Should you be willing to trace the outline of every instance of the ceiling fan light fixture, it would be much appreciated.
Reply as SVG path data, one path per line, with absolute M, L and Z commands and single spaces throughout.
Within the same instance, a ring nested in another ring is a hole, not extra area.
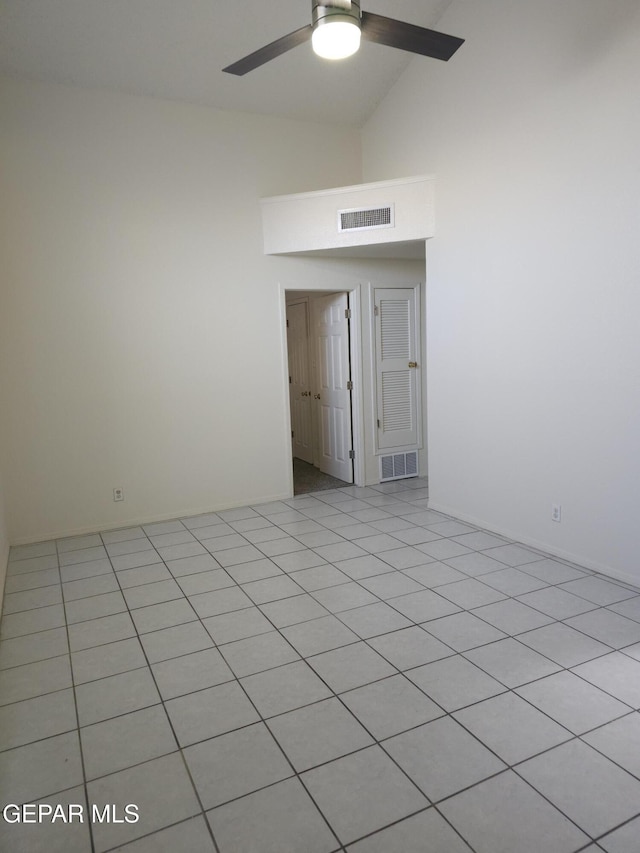
M 266 45 L 223 69 L 227 73 L 241 76 L 263 65 L 311 39 L 314 52 L 321 57 L 333 60 L 345 58 L 355 53 L 359 48 L 361 36 L 367 41 L 446 61 L 454 54 L 463 43 L 463 39 L 372 13 L 361 12 L 359 0 L 311 0 L 312 12 L 312 22 Z
M 312 46 L 315 53 L 320 57 L 332 60 L 344 59 L 356 53 L 359 49 L 361 33 L 360 28 L 351 18 L 334 16 L 334 17 L 317 22 L 312 35 Z

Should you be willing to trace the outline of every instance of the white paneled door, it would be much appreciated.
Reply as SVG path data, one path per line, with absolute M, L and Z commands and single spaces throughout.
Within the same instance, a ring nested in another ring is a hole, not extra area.
M 313 462 L 312 400 L 309 347 L 308 307 L 306 302 L 287 305 L 287 333 L 290 399 L 292 430 L 292 455 L 309 463 Z
M 418 288 L 376 288 L 374 296 L 377 388 L 377 445 L 380 450 L 418 447 L 420 440 L 420 417 L 421 407 L 418 357 L 420 353 Z
M 348 294 L 339 293 L 320 297 L 315 302 L 314 339 L 316 351 L 317 389 L 314 395 L 318 411 L 319 437 L 318 465 L 321 471 L 349 483 L 353 483 L 351 391 Z

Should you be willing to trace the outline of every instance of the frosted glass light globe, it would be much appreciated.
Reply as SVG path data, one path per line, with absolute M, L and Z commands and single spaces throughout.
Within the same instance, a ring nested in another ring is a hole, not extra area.
M 312 34 L 312 46 L 315 53 L 320 56 L 327 59 L 341 59 L 353 55 L 360 47 L 360 29 L 356 24 L 344 21 L 329 21 L 316 27 Z

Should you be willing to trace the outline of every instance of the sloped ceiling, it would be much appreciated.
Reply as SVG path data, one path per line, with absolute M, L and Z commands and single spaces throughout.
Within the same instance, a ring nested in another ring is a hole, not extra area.
M 428 64 L 439 62 L 364 41 L 358 54 L 337 64 L 316 58 L 308 43 L 240 78 L 222 73 L 221 68 L 289 32 L 311 22 L 311 0 L 140 0 L 0 0 L 0 73 L 67 84 L 111 89 L 134 94 L 187 101 L 223 109 L 263 113 L 304 120 L 362 126 L 411 60 Z M 366 10 L 434 29 L 452 0 L 362 0 Z

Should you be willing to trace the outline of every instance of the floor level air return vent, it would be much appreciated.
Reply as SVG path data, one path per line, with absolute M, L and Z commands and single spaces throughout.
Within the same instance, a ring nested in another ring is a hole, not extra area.
M 417 451 L 406 452 L 380 456 L 380 482 L 414 477 L 418 476 L 418 466 Z
M 375 208 L 358 208 L 338 210 L 338 232 L 370 230 L 384 228 L 392 228 L 395 226 L 393 205 L 387 205 L 387 206 Z

